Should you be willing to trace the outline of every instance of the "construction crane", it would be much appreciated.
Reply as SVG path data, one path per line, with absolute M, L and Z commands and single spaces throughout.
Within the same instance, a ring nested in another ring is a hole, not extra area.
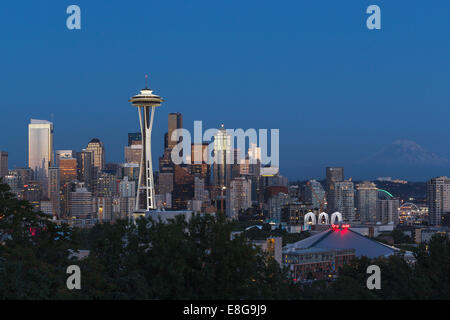
M 314 189 L 311 184 L 309 180 L 306 184 L 310 189 L 314 197 L 319 203 L 320 208 L 319 209 L 319 214 L 323 212 L 323 210 L 325 203 L 324 199 L 320 199 L 317 194 L 314 190 Z

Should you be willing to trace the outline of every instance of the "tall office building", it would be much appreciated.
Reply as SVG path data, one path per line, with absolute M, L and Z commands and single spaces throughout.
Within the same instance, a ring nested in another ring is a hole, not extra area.
M 125 146 L 124 149 L 125 163 L 135 163 L 139 164 L 141 160 L 142 150 L 142 145 L 140 144 L 134 144 L 130 146 Z
M 116 176 L 111 172 L 107 171 L 99 171 L 97 174 L 95 193 L 96 196 L 109 196 L 116 195 L 118 192 L 118 184 Z
M 120 197 L 126 198 L 131 197 L 135 197 L 136 195 L 136 185 L 134 181 L 129 181 L 127 176 L 124 179 L 119 182 L 119 193 Z
M 7 175 L 8 175 L 8 153 L 4 151 L 0 151 L 0 178 L 2 178 Z
M 441 225 L 442 222 L 441 219 L 443 215 L 450 212 L 450 178 L 443 176 L 429 180 L 427 184 L 427 198 L 429 219 L 429 225 Z
M 34 179 L 42 182 L 42 191 L 44 196 L 48 196 L 48 168 L 54 163 L 53 138 L 54 129 L 52 124 L 54 123 L 44 120 L 31 119 L 30 123 L 28 126 L 28 164 L 34 173 Z
M 378 189 L 374 183 L 366 181 L 356 186 L 356 202 L 357 214 L 359 215 L 359 219 L 361 223 L 372 223 L 377 222 L 377 207 Z
M 158 178 L 158 194 L 161 194 L 172 193 L 174 188 L 174 174 L 171 172 L 160 172 Z
M 195 184 L 195 177 L 189 173 L 187 168 L 175 164 L 174 171 L 174 182 L 172 196 L 172 205 L 174 209 L 179 210 L 186 210 L 188 201 L 194 199 Z
M 23 199 L 29 201 L 33 208 L 33 210 L 38 211 L 40 210 L 40 202 L 43 197 L 43 193 L 42 182 L 40 181 L 29 181 L 29 183 L 25 185 L 24 184 Z
M 69 202 L 70 214 L 72 218 L 85 219 L 91 218 L 93 213 L 93 202 L 92 193 L 82 186 L 81 188 L 76 188 L 75 192 L 70 192 L 70 198 Z
M 354 192 L 354 186 L 353 182 L 349 181 L 343 181 L 341 182 L 335 182 L 330 186 L 329 197 L 332 206 L 329 210 L 330 214 L 336 211 L 340 212 L 344 221 L 347 222 L 355 222 Z M 330 205 L 330 202 L 327 204 Z
M 93 167 L 97 170 L 95 171 L 100 171 L 104 169 L 105 163 L 105 152 L 103 143 L 97 138 L 93 138 L 88 144 L 86 148 L 86 151 L 88 151 L 92 153 L 92 161 Z
M 60 215 L 60 181 L 59 168 L 57 167 L 50 167 L 49 170 L 49 197 L 50 201 L 52 204 L 52 211 L 53 216 L 59 217 Z
M 269 212 L 269 216 L 271 220 L 277 223 L 281 223 L 282 210 L 289 202 L 289 197 L 288 192 L 276 192 L 276 193 L 269 197 L 268 201 L 267 201 Z
M 76 180 L 77 180 L 78 175 L 77 174 L 77 160 L 76 158 L 68 157 L 62 157 L 64 158 L 59 158 L 59 166 L 60 184 L 62 185 L 69 182 Z
M 75 158 L 76 156 L 76 151 L 72 150 L 56 150 L 55 153 L 55 157 L 54 166 L 59 168 L 60 164 L 59 162 L 60 158 Z
M 14 170 L 17 172 L 17 173 L 19 181 L 19 186 L 20 184 L 22 188 L 23 186 L 24 185 L 29 183 L 27 182 L 33 179 L 33 173 L 32 169 L 28 168 L 18 168 Z
M 213 169 L 214 185 L 218 187 L 224 187 L 228 186 L 231 179 L 231 165 L 233 161 L 233 156 L 231 148 L 231 135 L 227 133 L 225 129 L 223 123 L 216 134 L 214 138 L 214 160 Z
M 88 190 L 92 190 L 93 176 L 93 166 L 92 153 L 84 149 L 80 152 L 76 152 L 77 164 L 77 177 L 78 181 L 83 182 L 85 186 Z
M 192 174 L 203 179 L 208 186 L 210 184 L 211 168 L 210 164 L 207 163 L 207 159 L 205 159 L 208 149 L 208 143 L 196 144 L 193 143 L 191 146 L 191 162 L 190 169 Z
M 128 146 L 124 146 L 125 163 L 135 163 L 139 164 L 141 160 L 142 150 L 142 137 L 140 132 L 135 132 L 137 133 L 128 133 Z
M 14 170 L 9 170 L 8 174 L 2 177 L 2 182 L 8 184 L 11 189 L 11 192 L 15 193 L 16 195 L 20 192 L 21 188 L 19 188 L 19 180 L 17 172 Z
M 169 149 L 173 149 L 178 142 L 179 142 L 179 138 L 178 136 L 174 139 L 172 139 L 172 133 L 177 129 L 183 128 L 182 127 L 182 114 L 180 113 L 169 113 L 168 118 L 168 136 L 167 140 L 168 140 L 167 144 Z
M 128 146 L 134 145 L 137 144 L 142 144 L 142 137 L 140 132 L 136 132 L 132 133 L 128 133 Z

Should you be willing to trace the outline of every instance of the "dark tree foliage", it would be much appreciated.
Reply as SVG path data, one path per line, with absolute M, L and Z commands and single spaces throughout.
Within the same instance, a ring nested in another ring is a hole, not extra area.
M 291 292 L 295 287 L 287 278 L 286 274 L 273 259 L 269 258 L 242 237 L 230 240 L 231 225 L 221 214 L 217 216 L 195 216 L 187 222 L 181 216 L 167 223 L 145 219 L 139 219 L 135 226 L 122 221 L 112 224 L 97 225 L 92 230 L 96 237 L 91 243 L 89 258 L 80 261 L 85 287 L 79 292 L 75 292 L 73 297 L 88 298 L 131 299 L 274 299 L 289 298 Z
M 294 233 L 290 233 L 280 228 L 277 228 L 273 230 L 270 224 L 264 224 L 261 229 L 254 227 L 249 229 L 244 232 L 244 236 L 252 240 L 261 240 L 266 239 L 270 237 L 282 237 L 283 246 L 289 243 L 293 243 L 304 239 L 310 236 L 309 232 Z
M 68 249 L 78 250 L 76 244 L 72 239 L 71 232 L 67 226 L 59 226 L 53 223 L 43 214 L 39 212 L 33 212 L 32 207 L 27 201 L 17 200 L 11 192 L 8 185 L 0 183 L 0 299 L 47 299 L 55 296 L 55 292 L 66 279 L 66 267 L 73 263 L 69 260 Z

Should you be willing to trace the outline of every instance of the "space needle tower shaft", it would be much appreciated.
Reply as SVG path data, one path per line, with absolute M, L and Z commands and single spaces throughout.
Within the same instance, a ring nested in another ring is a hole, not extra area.
M 148 211 L 156 208 L 155 201 L 155 194 L 152 163 L 151 144 L 151 137 L 155 111 L 156 107 L 159 107 L 164 100 L 159 96 L 154 94 L 147 86 L 139 92 L 140 93 L 132 97 L 129 101 L 134 106 L 138 108 L 139 120 L 141 130 L 142 144 L 142 151 L 141 155 L 139 179 L 136 200 L 135 211 Z M 145 200 L 141 198 L 145 196 Z

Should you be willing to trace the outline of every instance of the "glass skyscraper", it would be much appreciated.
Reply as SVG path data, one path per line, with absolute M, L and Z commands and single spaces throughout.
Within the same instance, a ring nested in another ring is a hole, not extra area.
M 31 119 L 31 120 L 28 126 L 28 164 L 34 173 L 34 178 L 42 183 L 42 188 L 44 196 L 48 196 L 48 168 L 52 165 L 54 160 L 53 149 L 53 134 L 54 130 L 52 121 L 42 120 Z

